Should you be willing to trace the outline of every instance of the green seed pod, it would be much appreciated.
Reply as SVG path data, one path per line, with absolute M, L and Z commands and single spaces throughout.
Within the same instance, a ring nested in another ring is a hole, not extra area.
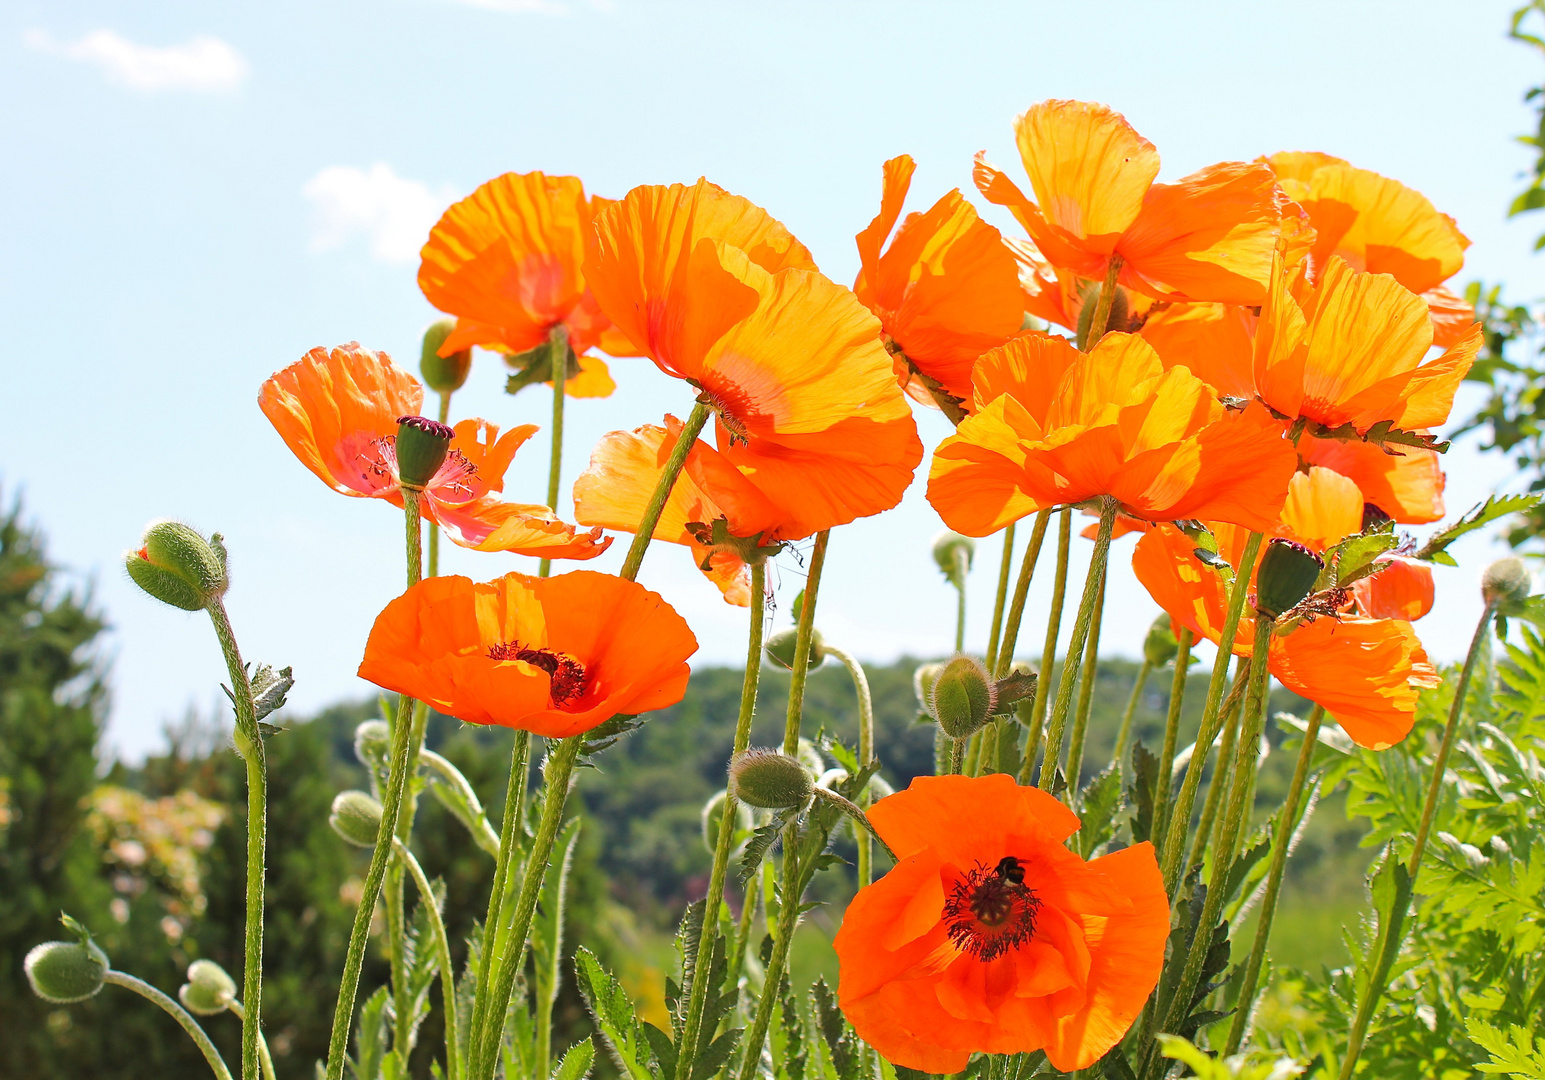
M 95 995 L 102 987 L 110 963 L 101 949 L 88 940 L 84 942 L 46 942 L 31 949 L 24 959 L 24 970 L 35 994 L 44 1000 L 58 1005 L 79 1002 Z
M 1171 662 L 1178 654 L 1178 642 L 1172 627 L 1171 617 L 1167 614 L 1162 614 L 1155 619 L 1148 632 L 1143 645 L 1144 657 L 1151 667 L 1159 668 Z
M 354 790 L 340 792 L 333 801 L 329 821 L 330 826 L 348 843 L 359 847 L 374 848 L 381 824 L 382 808 L 379 802 L 366 792 Z
M 792 670 L 797 643 L 797 630 L 787 629 L 773 634 L 765 641 L 764 650 L 767 656 L 785 670 Z M 821 665 L 826 657 L 823 637 L 818 629 L 812 628 L 807 670 L 812 670 Z
M 190 964 L 186 976 L 186 982 L 179 990 L 179 999 L 188 1010 L 198 1015 L 215 1015 L 225 1011 L 235 999 L 237 990 L 234 980 L 219 964 L 207 959 L 199 959 Z
M 1301 544 L 1280 538 L 1273 538 L 1260 561 L 1257 577 L 1256 611 L 1270 619 L 1274 620 L 1311 594 L 1323 566 L 1321 557 Z
M 950 661 L 938 675 L 932 690 L 932 714 L 938 721 L 945 734 L 957 739 L 970 736 L 985 725 L 994 711 L 996 694 L 995 687 L 984 666 L 972 657 L 960 656 Z
M 384 769 L 390 750 L 390 729 L 386 722 L 381 720 L 369 720 L 361 723 L 356 727 L 354 742 L 356 758 L 365 766 Z
M 730 789 L 738 800 L 748 805 L 766 809 L 781 809 L 803 807 L 813 795 L 814 783 L 809 771 L 798 759 L 773 750 L 752 748 L 735 757 L 729 768 Z
M 1488 603 L 1496 605 L 1499 611 L 1505 614 L 1528 599 L 1532 586 L 1531 574 L 1523 560 L 1515 556 L 1508 556 L 1491 563 L 1483 573 L 1482 586 L 1483 599 Z
M 399 417 L 396 444 L 399 485 L 406 489 L 423 490 L 445 462 L 455 432 L 449 426 L 418 416 Z
M 961 534 L 946 530 L 933 541 L 932 552 L 934 560 L 948 581 L 958 589 L 964 589 L 966 575 L 972 564 L 975 548 L 975 541 Z
M 421 353 L 421 373 L 426 384 L 430 389 L 443 394 L 453 392 L 464 385 L 471 368 L 471 349 L 466 348 L 442 357 L 439 351 L 456 326 L 456 319 L 446 318 L 430 324 L 424 332 Z
M 203 610 L 215 599 L 224 594 L 229 585 L 224 547 L 218 534 L 209 541 L 187 525 L 163 519 L 146 526 L 140 549 L 125 554 L 125 567 L 130 577 L 150 595 L 170 605 L 189 611 Z
M 919 665 L 914 672 L 914 691 L 920 707 L 932 715 L 933 688 L 939 674 L 944 668 L 944 664 L 935 662 Z

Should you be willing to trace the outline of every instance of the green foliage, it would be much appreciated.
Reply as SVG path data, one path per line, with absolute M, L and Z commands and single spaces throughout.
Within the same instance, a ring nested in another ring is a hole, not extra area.
M 1481 1073 L 1506 1075 L 1517 1080 L 1545 1080 L 1545 1037 L 1534 1036 L 1532 1032 L 1516 1024 L 1504 1031 L 1475 1017 L 1467 1020 L 1467 1030 L 1472 1040 L 1487 1051 L 1491 1058 L 1489 1062 L 1480 1063 L 1476 1067 Z

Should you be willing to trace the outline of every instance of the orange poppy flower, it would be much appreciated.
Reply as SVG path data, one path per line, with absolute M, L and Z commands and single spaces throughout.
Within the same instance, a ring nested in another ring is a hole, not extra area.
M 1123 260 L 1118 283 L 1156 299 L 1260 304 L 1264 299 L 1285 202 L 1268 165 L 1234 162 L 1214 165 L 1172 184 L 1154 184 L 1159 168 L 1159 152 L 1117 113 L 1103 105 L 1073 101 L 1047 101 L 1032 107 L 1015 122 L 1018 147 L 1036 199 L 1031 202 L 1006 175 L 977 155 L 974 177 L 984 197 L 1011 210 L 1047 262 L 1082 277 L 1103 281 L 1113 256 Z
M 1434 336 L 1425 302 L 1387 275 L 1355 272 L 1344 260 L 1332 256 L 1313 286 L 1292 287 L 1292 275 L 1281 258 L 1276 260 L 1271 292 L 1254 339 L 1254 379 L 1258 396 L 1277 414 L 1293 420 L 1302 417 L 1331 429 L 1348 423 L 1360 435 L 1384 420 L 1405 431 L 1436 427 L 1447 421 L 1455 392 L 1474 360 L 1483 336 L 1479 324 L 1439 358 L 1423 363 Z
M 1378 578 L 1397 571 L 1391 568 L 1367 580 L 1363 589 L 1353 591 L 1360 612 L 1301 624 L 1285 635 L 1271 638 L 1268 669 L 1289 690 L 1324 706 L 1359 745 L 1381 750 L 1404 738 L 1412 726 L 1418 690 L 1436 685 L 1439 680 L 1409 622 L 1381 616 L 1393 606 L 1408 602 L 1409 581 L 1398 580 L 1384 587 Z M 1134 572 L 1155 600 L 1180 624 L 1216 644 L 1221 641 L 1229 584 L 1216 572 L 1195 559 L 1195 541 L 1167 524 L 1151 530 L 1139 541 L 1133 557 Z M 1319 551 L 1361 528 L 1362 499 L 1352 482 L 1329 470 L 1316 469 L 1294 476 L 1277 534 Z M 1222 556 L 1237 566 L 1247 537 L 1243 529 L 1220 523 L 1212 527 Z M 1254 640 L 1254 614 L 1243 613 L 1232 649 L 1233 655 L 1250 656 Z M 1373 612 L 1361 612 L 1366 599 Z
M 1181 366 L 1165 371 L 1157 354 L 1140 336 L 1109 333 L 1087 354 L 1078 352 L 1064 339 L 1030 331 L 982 357 L 975 370 L 976 411 L 934 451 L 927 497 L 952 530 L 983 537 L 1036 510 L 1111 495 L 1130 516 L 1151 521 L 1215 517 L 1263 530 L 1275 523 L 1296 460 L 1278 425 L 1258 405 L 1232 414 L 1217 401 L 1215 391 Z
M 1017 262 L 996 228 L 982 221 L 957 188 L 943 197 L 926 212 L 909 214 L 892 238 L 916 166 L 908 154 L 885 162 L 881 211 L 856 239 L 862 265 L 852 291 L 876 315 L 896 350 L 897 374 L 910 396 L 930 406 L 935 401 L 927 389 L 916 384 L 914 372 L 937 382 L 945 393 L 968 405 L 971 398 L 971 369 L 978 356 L 1020 332 L 1025 306 L 1019 287 Z
M 423 386 L 387 356 L 352 343 L 330 350 L 318 348 L 263 383 L 258 405 L 294 454 L 329 487 L 348 496 L 384 499 L 401 508 L 395 444 L 399 417 L 419 414 L 423 400 Z M 527 424 L 500 435 L 497 425 L 470 418 L 458 424 L 445 462 L 423 491 L 421 515 L 442 528 L 460 546 L 487 551 L 505 551 L 547 558 L 589 559 L 602 553 L 610 543 L 597 528 L 584 533 L 556 518 L 547 507 L 504 502 L 497 494 L 503 490 L 504 476 L 519 446 L 539 429 Z
M 900 860 L 882 879 L 860 890 L 848 907 L 834 944 L 840 963 L 839 1005 L 861 1038 L 894 1064 L 940 1075 L 962 1071 L 973 1052 L 1004 1054 L 1042 1049 L 1059 1072 L 1088 1068 L 1123 1037 L 1158 981 L 1169 927 L 1169 907 L 1153 848 L 1146 842 L 1086 862 L 1063 845 L 1081 821 L 1053 797 L 998 773 L 980 777 L 926 776 L 869 808 L 870 822 Z
M 850 292 L 814 271 L 807 251 L 779 223 L 753 204 L 702 180 L 693 186 L 640 187 L 598 215 L 584 271 L 604 310 L 662 371 L 690 382 L 715 412 L 718 451 L 737 468 L 755 474 L 757 487 L 783 507 L 798 507 L 802 518 L 789 527 L 800 536 L 896 506 L 922 456 L 921 443 L 875 319 Z
M 1364 500 L 1399 524 L 1424 524 L 1437 521 L 1443 517 L 1445 480 L 1438 454 L 1431 450 L 1402 446 L 1397 454 L 1390 454 L 1376 446 L 1365 442 L 1318 439 L 1305 432 L 1298 441 L 1299 459 L 1306 465 L 1327 467 L 1351 479 L 1361 492 Z
M 690 672 L 686 661 L 697 649 L 696 639 L 681 616 L 658 595 L 629 580 L 590 571 L 577 571 L 545 579 L 514 573 L 480 584 L 461 576 L 429 577 L 386 605 L 373 625 L 358 673 L 361 678 L 416 699 L 465 722 L 517 728 L 550 738 L 563 738 L 589 730 L 617 715 L 633 715 L 674 705 L 683 698 Z
M 509 354 L 521 354 L 545 344 L 554 328 L 564 325 L 577 355 L 597 346 L 616 355 L 632 355 L 635 351 L 604 315 L 585 286 L 581 270 L 585 240 L 596 212 L 612 200 L 586 196 L 580 178 L 509 172 L 486 183 L 443 213 L 422 250 L 418 284 L 432 305 L 458 317 L 457 327 L 440 348 L 442 357 L 475 344 Z M 579 360 L 579 373 L 566 380 L 565 393 L 580 397 L 605 397 L 616 388 L 603 359 L 588 355 Z

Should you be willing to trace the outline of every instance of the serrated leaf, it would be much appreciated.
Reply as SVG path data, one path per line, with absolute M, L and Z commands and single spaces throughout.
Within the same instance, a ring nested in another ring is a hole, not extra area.
M 575 951 L 574 965 L 578 987 L 595 1024 L 620 1071 L 631 1080 L 653 1080 L 655 1074 L 653 1054 L 643 1024 L 637 1019 L 633 1003 L 622 986 L 601 964 L 590 951 L 582 946 Z
M 778 841 L 786 821 L 786 810 L 775 813 L 770 821 L 754 830 L 750 839 L 747 841 L 738 872 L 738 878 L 743 883 L 751 878 L 771 849 Z
M 260 721 L 284 705 L 288 691 L 293 688 L 294 680 L 291 667 L 285 667 L 275 672 L 271 666 L 261 663 L 256 665 L 249 679 L 252 692 L 256 718 Z
M 1131 784 L 1127 787 L 1126 802 L 1131 808 L 1130 826 L 1134 843 L 1142 842 L 1152 838 L 1154 799 L 1160 765 L 1157 757 L 1139 739 L 1134 743 L 1131 753 Z
M 1327 568 L 1333 568 L 1334 584 L 1338 587 L 1345 588 L 1357 581 L 1370 576 L 1381 568 L 1376 562 L 1378 557 L 1395 548 L 1400 539 L 1389 529 L 1362 533 L 1344 539 L 1326 553 Z
M 355 1080 L 378 1080 L 386 1050 L 387 1032 L 390 1022 L 390 992 L 386 986 L 380 986 L 366 1001 L 361 1009 L 356 1030 L 356 1046 L 357 1056 L 354 1062 Z
M 552 1074 L 552 1080 L 585 1080 L 593 1066 L 595 1055 L 594 1044 L 589 1036 L 569 1048 L 558 1063 Z
M 1093 778 L 1080 795 L 1078 806 L 1082 824 L 1076 838 L 1081 856 L 1088 860 L 1097 847 L 1111 839 L 1115 817 L 1121 805 L 1122 789 L 1120 772 L 1113 763 Z
M 1448 565 L 1457 565 L 1447 553 L 1447 548 L 1460 537 L 1510 515 L 1530 511 L 1540 503 L 1540 495 L 1493 496 L 1473 508 L 1452 524 L 1432 535 L 1415 553 L 1415 559 L 1442 562 Z

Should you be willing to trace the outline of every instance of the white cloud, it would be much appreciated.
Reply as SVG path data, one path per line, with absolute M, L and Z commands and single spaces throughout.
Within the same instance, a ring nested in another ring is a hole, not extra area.
M 211 92 L 231 91 L 239 86 L 249 73 L 249 65 L 243 56 L 222 39 L 199 35 L 180 45 L 160 47 L 137 44 L 110 30 L 99 29 L 74 42 L 59 41 L 46 31 L 32 30 L 24 34 L 24 43 L 35 51 L 95 65 L 112 81 L 140 91 L 181 90 Z
M 355 235 L 365 235 L 374 257 L 393 264 L 414 261 L 430 230 L 446 207 L 458 197 L 455 189 L 445 184 L 435 190 L 421 182 L 398 177 L 388 164 L 378 162 L 366 169 L 344 166 L 325 167 L 303 186 L 302 193 L 313 205 L 313 222 L 310 249 L 314 254 L 338 248 Z

